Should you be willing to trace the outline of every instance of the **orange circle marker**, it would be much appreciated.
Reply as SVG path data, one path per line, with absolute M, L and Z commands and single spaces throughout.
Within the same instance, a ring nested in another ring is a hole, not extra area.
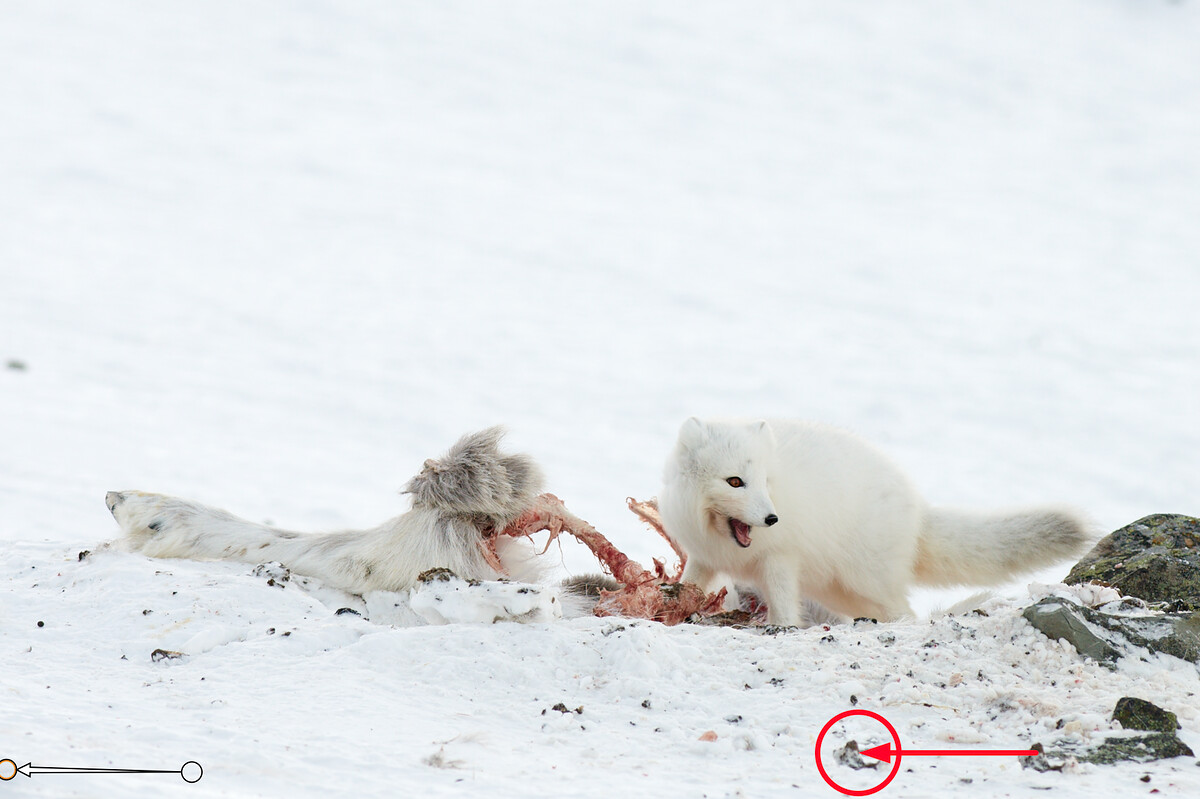
M 10 759 L 0 760 L 0 780 L 8 781 L 14 778 L 18 772 L 16 763 Z

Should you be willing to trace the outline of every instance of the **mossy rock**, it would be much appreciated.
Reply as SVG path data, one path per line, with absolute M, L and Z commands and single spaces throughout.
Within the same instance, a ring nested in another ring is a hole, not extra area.
M 1123 729 L 1172 733 L 1181 727 L 1178 722 L 1176 714 L 1155 705 L 1149 701 L 1134 697 L 1122 697 L 1115 706 L 1112 718 L 1121 724 Z
M 1095 582 L 1113 587 L 1124 595 L 1137 597 L 1150 602 L 1168 602 L 1176 609 L 1200 610 L 1200 519 L 1177 514 L 1157 514 L 1145 517 L 1106 536 L 1074 566 L 1063 581 L 1068 584 Z
M 1161 732 L 1142 736 L 1120 737 L 1110 737 L 1097 747 L 1085 753 L 1076 756 L 1078 761 L 1104 765 L 1127 761 L 1142 762 L 1184 756 L 1194 756 L 1193 751 L 1172 732 Z
M 1120 722 L 1125 729 L 1152 731 L 1150 735 L 1122 736 L 1110 736 L 1095 747 L 1081 751 L 1071 746 L 1064 750 L 1045 751 L 1039 742 L 1031 747 L 1038 751 L 1038 755 L 1019 758 L 1023 768 L 1031 768 L 1037 771 L 1062 770 L 1067 758 L 1073 757 L 1080 762 L 1105 765 L 1128 761 L 1142 762 L 1194 755 L 1193 751 L 1177 737 L 1175 730 L 1180 728 L 1175 715 L 1145 700 L 1133 697 L 1122 697 L 1113 710 L 1113 719 Z

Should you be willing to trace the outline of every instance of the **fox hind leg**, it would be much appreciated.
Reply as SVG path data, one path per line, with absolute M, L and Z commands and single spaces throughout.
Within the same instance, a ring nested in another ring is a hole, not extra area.
M 276 530 L 241 519 L 223 510 L 165 495 L 139 491 L 111 491 L 106 496 L 106 504 L 123 532 L 130 548 L 152 557 L 236 560 L 255 563 L 280 559 L 280 547 L 289 541 L 298 538 L 299 534 Z

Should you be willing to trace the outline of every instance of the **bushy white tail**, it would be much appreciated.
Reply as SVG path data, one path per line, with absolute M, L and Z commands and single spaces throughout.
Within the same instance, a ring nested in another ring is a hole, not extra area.
M 1092 538 L 1084 521 L 1071 511 L 1057 508 L 1043 508 L 993 513 L 936 508 L 928 510 L 920 537 L 914 575 L 919 583 L 939 586 L 962 585 L 991 585 L 1071 557 L 1081 551 Z

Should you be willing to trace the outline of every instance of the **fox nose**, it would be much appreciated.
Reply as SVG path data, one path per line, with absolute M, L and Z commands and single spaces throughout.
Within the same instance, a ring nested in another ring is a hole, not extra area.
M 767 526 L 772 526 L 778 522 L 778 518 L 776 514 L 771 514 L 766 516 L 763 523 Z

